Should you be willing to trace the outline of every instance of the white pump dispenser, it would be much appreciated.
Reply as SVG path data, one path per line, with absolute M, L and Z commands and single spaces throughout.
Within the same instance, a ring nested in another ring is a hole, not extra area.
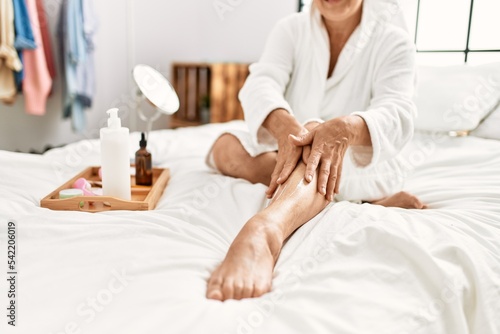
M 108 127 L 111 128 L 120 128 L 121 126 L 121 120 L 118 116 L 118 113 L 119 109 L 117 108 L 113 108 L 109 110 L 108 109 L 107 113 L 109 117 L 108 120 Z
M 101 128 L 100 132 L 101 152 L 102 180 L 103 195 L 115 197 L 125 200 L 131 200 L 131 194 L 130 160 L 129 153 L 129 129 L 121 126 L 121 121 L 118 115 L 118 108 L 107 110 L 108 117 L 108 127 Z

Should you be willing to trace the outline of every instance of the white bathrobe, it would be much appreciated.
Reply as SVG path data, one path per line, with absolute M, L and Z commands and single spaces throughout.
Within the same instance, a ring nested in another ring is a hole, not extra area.
M 404 175 L 396 158 L 401 149 L 412 138 L 416 111 L 412 100 L 415 78 L 415 48 L 406 31 L 396 23 L 402 16 L 396 1 L 364 0 L 362 21 L 343 48 L 331 77 L 327 78 L 330 58 L 328 35 L 319 12 L 295 14 L 279 21 L 271 33 L 259 62 L 250 66 L 250 74 L 239 95 L 244 111 L 250 134 L 235 133 L 250 154 L 254 156 L 264 152 L 277 149 L 276 141 L 262 125 L 269 113 L 278 108 L 283 108 L 292 114 L 302 123 L 312 119 L 327 120 L 344 115 L 358 115 L 364 119 L 369 129 L 373 148 L 357 149 L 350 148 L 344 159 L 339 198 L 350 200 L 373 200 L 387 196 L 401 189 Z

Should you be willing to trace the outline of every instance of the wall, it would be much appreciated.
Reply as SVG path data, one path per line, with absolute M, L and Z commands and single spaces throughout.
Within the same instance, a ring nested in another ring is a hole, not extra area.
M 14 106 L 0 105 L 0 149 L 28 152 L 30 149 L 41 150 L 47 145 L 60 145 L 87 138 L 97 138 L 99 129 L 106 118 L 105 111 L 112 107 L 119 107 L 125 111 L 125 125 L 130 126 L 132 130 L 143 130 L 146 126 L 130 113 L 134 87 L 130 75 L 133 65 L 139 63 L 150 64 L 168 77 L 170 76 L 170 65 L 172 61 L 222 61 L 251 62 L 257 60 L 262 50 L 267 34 L 278 19 L 296 11 L 297 0 L 268 1 L 264 0 L 199 0 L 193 1 L 171 0 L 115 0 L 93 1 L 100 20 L 100 26 L 97 36 L 96 62 L 97 90 L 93 108 L 86 112 L 88 124 L 87 130 L 81 134 L 75 134 L 71 129 L 70 120 L 62 120 L 61 103 L 61 77 L 56 78 L 53 93 L 48 102 L 46 116 L 33 116 L 25 114 L 23 97 L 19 97 Z M 44 0 L 54 44 L 54 53 L 57 54 L 55 35 L 61 0 Z M 155 124 L 155 128 L 167 127 L 167 121 L 164 117 Z

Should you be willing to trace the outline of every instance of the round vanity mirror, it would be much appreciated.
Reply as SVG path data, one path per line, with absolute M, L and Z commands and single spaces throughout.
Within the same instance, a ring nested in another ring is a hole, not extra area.
M 166 78 L 160 73 L 158 71 L 147 65 L 140 64 L 135 66 L 133 70 L 133 77 L 140 91 L 146 99 L 162 113 L 170 115 L 176 112 L 180 107 L 179 99 L 174 89 Z

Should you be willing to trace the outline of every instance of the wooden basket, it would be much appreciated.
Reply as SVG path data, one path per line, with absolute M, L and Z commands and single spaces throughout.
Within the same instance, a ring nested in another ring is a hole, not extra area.
M 141 186 L 135 184 L 135 176 L 131 176 L 131 200 L 129 201 L 107 196 L 80 196 L 67 199 L 59 199 L 59 191 L 71 188 L 72 184 L 79 178 L 84 178 L 90 181 L 99 181 L 98 171 L 100 167 L 89 167 L 52 192 L 41 200 L 40 206 L 46 208 L 53 210 L 65 210 L 89 212 L 98 212 L 114 210 L 153 210 L 162 194 L 170 178 L 170 173 L 169 169 L 153 168 L 153 186 Z

